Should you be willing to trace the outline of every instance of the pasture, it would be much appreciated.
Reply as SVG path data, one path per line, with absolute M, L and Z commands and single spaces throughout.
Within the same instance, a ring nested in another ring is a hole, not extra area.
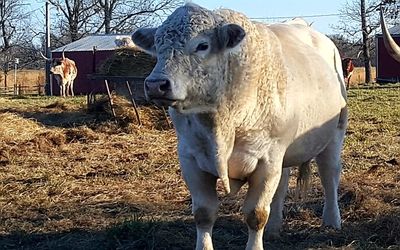
M 176 137 L 173 129 L 168 128 L 157 109 L 142 106 L 140 110 L 144 123 L 142 127 L 135 125 L 133 113 L 121 113 L 117 121 L 111 119 L 106 105 L 87 112 L 84 98 L 29 97 L 20 99 L 0 98 L 0 249 L 193 249 L 196 233 L 190 207 L 190 197 L 181 177 L 176 152 Z M 296 202 L 293 195 L 295 171 L 293 173 L 290 192 L 285 207 L 284 231 L 281 240 L 266 242 L 265 247 L 271 249 L 400 249 L 400 88 L 381 88 L 376 89 L 350 89 L 349 94 L 350 119 L 343 156 L 343 171 L 339 200 L 343 221 L 343 229 L 339 231 L 320 228 L 322 209 L 322 192 L 315 166 L 313 170 L 312 187 L 305 199 Z M 222 203 L 214 231 L 214 245 L 216 249 L 244 249 L 247 238 L 247 230 L 240 211 L 243 195 L 241 191 L 237 196 L 229 198 L 221 197 Z
M 18 91 L 18 95 L 30 94 L 34 94 L 36 95 L 44 93 L 45 71 L 43 70 L 18 69 L 15 73 L 13 70 L 9 71 L 7 75 L 4 75 L 4 72 L 0 72 L 0 95 L 11 95 Z
M 365 83 L 365 68 L 363 67 L 355 67 L 353 73 L 352 78 L 351 76 L 350 83 L 351 87 L 357 87 Z M 375 81 L 376 77 L 376 67 L 372 67 L 372 73 L 371 71 L 373 81 Z

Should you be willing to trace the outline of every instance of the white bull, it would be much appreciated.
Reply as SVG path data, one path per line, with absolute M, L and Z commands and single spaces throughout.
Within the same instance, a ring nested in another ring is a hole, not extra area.
M 157 64 L 145 82 L 145 92 L 148 99 L 160 105 L 170 105 L 169 111 L 178 135 L 178 152 L 183 176 L 192 196 L 193 210 L 197 231 L 196 249 L 213 249 L 211 237 L 219 203 L 216 187 L 217 179 L 220 178 L 227 193 L 235 193 L 244 183 L 248 182 L 248 189 L 243 208 L 249 232 L 247 249 L 263 249 L 263 232 L 269 216 L 269 231 L 272 235 L 279 234 L 283 201 L 287 187 L 287 174 L 282 175 L 282 168 L 301 165 L 315 158 L 317 163 L 325 193 L 323 225 L 341 228 L 341 222 L 337 194 L 341 169 L 340 157 L 347 121 L 346 96 L 339 53 L 331 41 L 321 34 L 298 22 L 285 24 L 267 25 L 252 22 L 242 14 L 229 10 L 210 11 L 194 4 L 187 4 L 173 12 L 159 28 L 141 29 L 132 34 L 132 41 L 144 50 L 157 57 Z

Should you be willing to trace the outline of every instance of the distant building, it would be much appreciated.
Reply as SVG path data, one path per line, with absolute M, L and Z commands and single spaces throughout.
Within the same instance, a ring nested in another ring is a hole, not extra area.
M 383 83 L 396 82 L 400 82 L 400 63 L 394 60 L 388 53 L 384 45 L 383 38 L 382 34 L 377 34 L 375 38 L 376 46 L 376 71 L 377 82 Z M 395 26 L 389 29 L 390 33 L 397 44 L 400 44 L 400 26 Z
M 130 39 L 130 35 L 91 35 L 56 49 L 52 51 L 52 58 L 61 58 L 64 49 L 65 56 L 75 61 L 78 69 L 78 75 L 74 82 L 74 91 L 76 95 L 79 95 L 93 93 L 106 93 L 104 81 L 100 80 L 92 80 L 87 76 L 100 73 L 99 68 L 110 58 L 114 56 L 116 51 L 119 47 L 118 45 L 122 46 L 126 45 L 130 46 L 132 44 L 120 42 L 125 42 L 126 38 Z M 53 95 L 59 95 L 59 87 L 53 78 L 52 90 L 53 88 Z

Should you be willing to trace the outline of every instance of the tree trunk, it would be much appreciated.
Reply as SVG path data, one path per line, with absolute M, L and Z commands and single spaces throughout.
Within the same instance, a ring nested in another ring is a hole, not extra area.
M 110 34 L 111 32 L 111 13 L 107 10 L 106 9 L 105 16 L 105 34 Z
M 78 34 L 78 30 L 77 23 L 72 20 L 72 22 L 70 22 L 70 34 L 71 42 L 75 41 L 79 39 Z
M 105 34 L 110 34 L 111 32 L 111 18 L 112 12 L 110 4 L 111 3 L 107 0 L 105 1 L 104 10 L 104 18 L 105 30 Z
M 369 84 L 370 83 L 372 82 L 371 71 L 371 67 L 370 46 L 370 40 L 368 34 L 366 17 L 365 0 L 361 0 L 361 22 L 362 26 L 363 50 L 364 61 L 365 73 L 365 82 Z

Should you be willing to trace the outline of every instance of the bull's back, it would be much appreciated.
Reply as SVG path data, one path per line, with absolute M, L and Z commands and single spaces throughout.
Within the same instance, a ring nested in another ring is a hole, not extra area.
M 290 23 L 274 24 L 269 26 L 269 29 L 273 31 L 277 35 L 281 41 L 291 41 L 297 43 L 301 43 L 311 47 L 319 56 L 321 56 L 336 73 L 339 81 L 341 85 L 345 88 L 344 76 L 339 52 L 337 48 L 331 39 L 307 25 L 297 24 L 296 23 L 292 24 Z M 346 92 L 342 90 L 342 94 L 346 100 Z
M 65 61 L 65 76 L 69 79 L 67 80 L 72 81 L 76 78 L 77 74 L 77 68 L 75 62 L 73 60 L 66 58 Z

